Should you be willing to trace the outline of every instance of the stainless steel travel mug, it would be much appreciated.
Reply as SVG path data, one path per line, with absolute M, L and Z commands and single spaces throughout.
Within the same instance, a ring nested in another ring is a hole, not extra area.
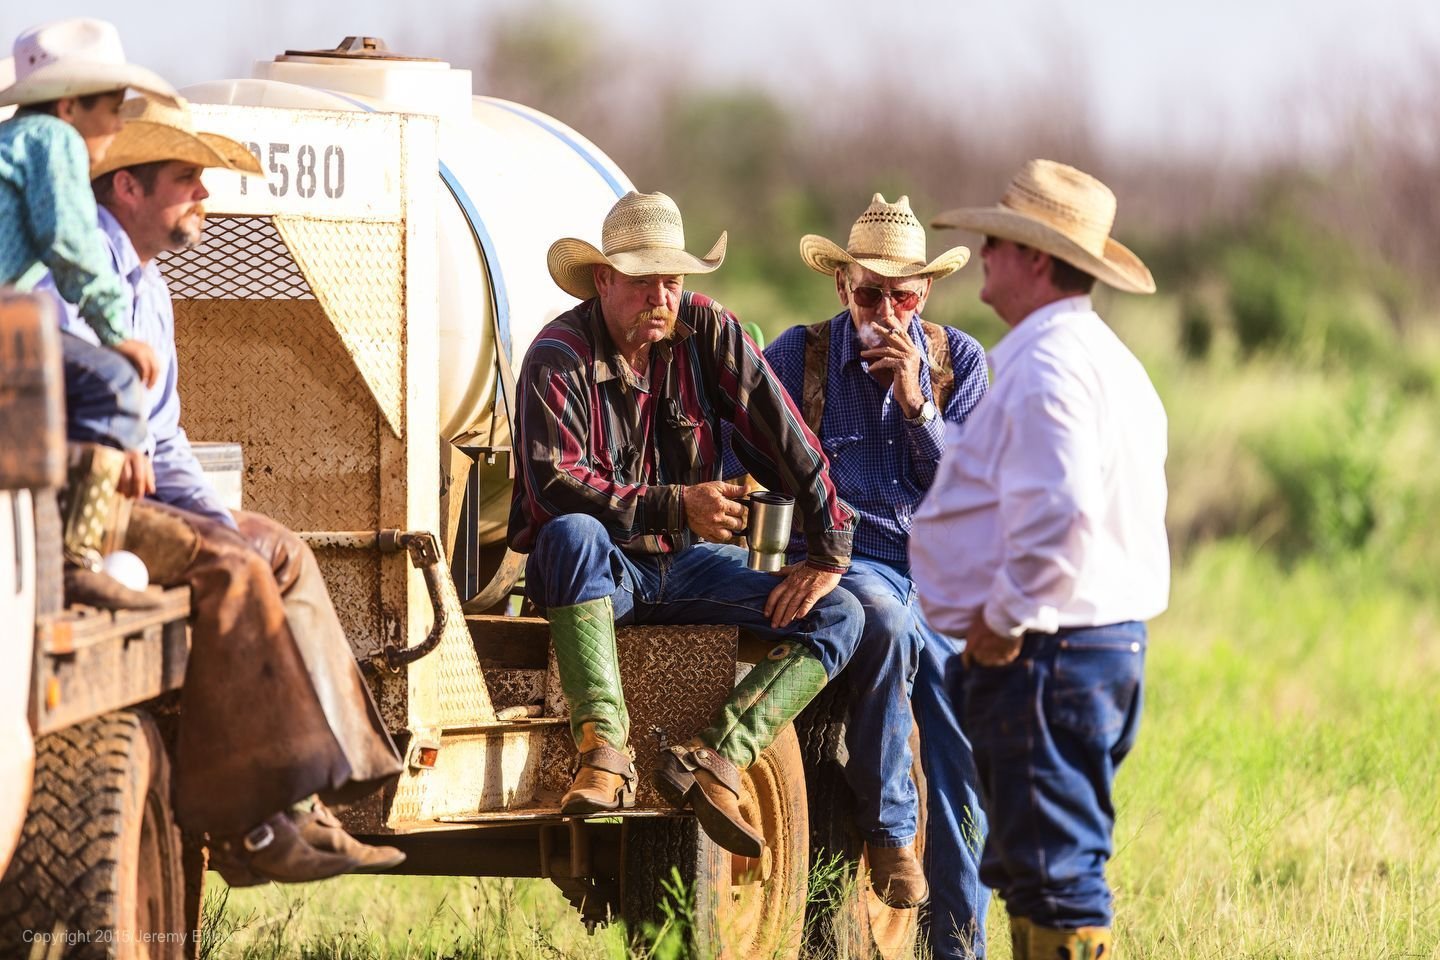
M 749 549 L 747 565 L 752 570 L 774 572 L 784 567 L 786 550 L 791 537 L 794 503 L 794 497 L 767 491 L 757 491 L 749 496 L 747 537 Z

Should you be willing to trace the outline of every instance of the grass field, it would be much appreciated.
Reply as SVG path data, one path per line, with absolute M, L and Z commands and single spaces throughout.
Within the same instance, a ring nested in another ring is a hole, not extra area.
M 1146 707 L 1139 744 L 1118 779 L 1117 853 L 1110 872 L 1117 892 L 1119 956 L 1153 958 L 1440 958 L 1440 611 L 1434 588 L 1440 553 L 1427 532 L 1438 485 L 1430 476 L 1440 433 L 1432 397 L 1398 394 L 1357 374 L 1280 362 L 1183 364 L 1168 345 L 1175 325 L 1121 314 L 1116 323 L 1150 367 L 1171 414 L 1171 520 L 1178 551 L 1171 610 L 1153 623 Z M 544 881 L 351 878 L 311 887 L 234 892 L 220 914 L 212 958 L 326 957 L 345 958 L 623 958 L 624 935 L 611 928 L 589 938 L 559 894 Z M 1373 514 L 1373 533 L 1341 549 L 1334 538 L 1353 535 L 1356 500 Z M 991 915 L 990 956 L 1011 956 L 999 905 Z M 1354 415 L 1354 397 L 1391 397 L 1393 413 Z M 1288 491 L 1286 477 L 1309 487 Z

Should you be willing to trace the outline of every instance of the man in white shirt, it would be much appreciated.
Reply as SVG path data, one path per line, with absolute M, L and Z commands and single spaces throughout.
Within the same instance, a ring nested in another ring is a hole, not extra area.
M 980 877 L 1006 900 L 1016 958 L 1111 958 L 1112 899 L 1103 871 L 1112 850 L 1114 773 L 1135 740 L 1141 706 L 1146 621 L 1165 610 L 1168 601 L 1169 557 L 1164 525 L 1166 433 L 1165 411 L 1141 365 L 1092 309 L 1089 294 L 1097 279 L 1121 291 L 1152 294 L 1155 285 L 1143 262 L 1109 236 L 1117 207 L 1113 193 L 1096 179 L 1063 164 L 1036 159 L 1021 168 L 998 206 L 950 211 L 932 224 L 984 234 L 982 298 L 1012 329 L 988 355 L 995 380 L 962 429 L 952 425 L 934 485 L 914 518 L 910 547 L 912 570 L 926 617 L 937 630 L 966 639 L 964 726 L 972 741 L 990 823 Z

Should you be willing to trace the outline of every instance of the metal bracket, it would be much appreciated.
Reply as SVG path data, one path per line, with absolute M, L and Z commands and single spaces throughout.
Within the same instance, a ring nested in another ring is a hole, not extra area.
M 354 549 L 374 549 L 384 553 L 407 552 L 413 565 L 422 572 L 431 604 L 433 616 L 433 626 L 423 643 L 413 647 L 399 647 L 386 643 L 383 652 L 383 664 L 397 674 L 401 667 L 424 657 L 437 648 L 445 630 L 447 617 L 441 592 L 442 555 L 437 537 L 429 531 L 402 531 L 398 529 L 384 529 L 377 531 L 305 532 L 298 534 L 309 546 Z

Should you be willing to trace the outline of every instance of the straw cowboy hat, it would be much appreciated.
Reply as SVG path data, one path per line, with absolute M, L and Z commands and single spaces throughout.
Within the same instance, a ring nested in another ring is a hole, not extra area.
M 1112 191 L 1100 181 L 1068 165 L 1048 160 L 1031 160 L 1013 177 L 998 206 L 956 209 L 941 214 L 932 221 L 932 227 L 964 229 L 1017 242 L 1057 257 L 1119 290 L 1144 294 L 1155 293 L 1155 284 L 1149 270 L 1134 253 L 1110 237 L 1118 204 Z
M 20 34 L 14 44 L 13 66 L 15 82 L 0 91 L 0 106 L 13 104 L 21 106 L 129 88 L 173 103 L 176 92 L 172 86 L 152 71 L 126 62 L 118 31 L 112 24 L 98 19 L 76 18 L 40 25 Z
M 800 253 L 805 263 L 817 272 L 833 275 L 836 270 L 855 263 L 884 277 L 926 277 L 940 279 L 960 269 L 969 260 L 970 252 L 965 246 L 954 247 L 927 263 L 925 230 L 911 210 L 907 196 L 901 196 L 895 204 L 888 204 L 880 193 L 875 193 L 869 206 L 852 226 L 847 247 L 842 249 L 832 241 L 817 235 L 806 235 L 800 241 Z
M 133 99 L 126 102 L 121 111 L 126 121 L 101 161 L 91 168 L 91 180 L 121 168 L 157 161 L 178 161 L 209 168 L 225 168 L 251 175 L 263 175 L 259 162 L 242 144 L 227 137 L 195 130 L 187 101 L 177 97 L 177 106 L 169 106 L 149 99 Z
M 696 257 L 684 250 L 684 235 L 681 215 L 674 201 L 664 193 L 641 194 L 631 190 L 614 205 L 602 224 L 600 249 L 578 238 L 561 238 L 548 249 L 547 263 L 551 276 L 562 290 L 582 300 L 596 297 L 592 267 L 604 263 L 627 276 L 705 274 L 713 271 L 723 263 L 728 235 L 723 231 L 705 257 Z

